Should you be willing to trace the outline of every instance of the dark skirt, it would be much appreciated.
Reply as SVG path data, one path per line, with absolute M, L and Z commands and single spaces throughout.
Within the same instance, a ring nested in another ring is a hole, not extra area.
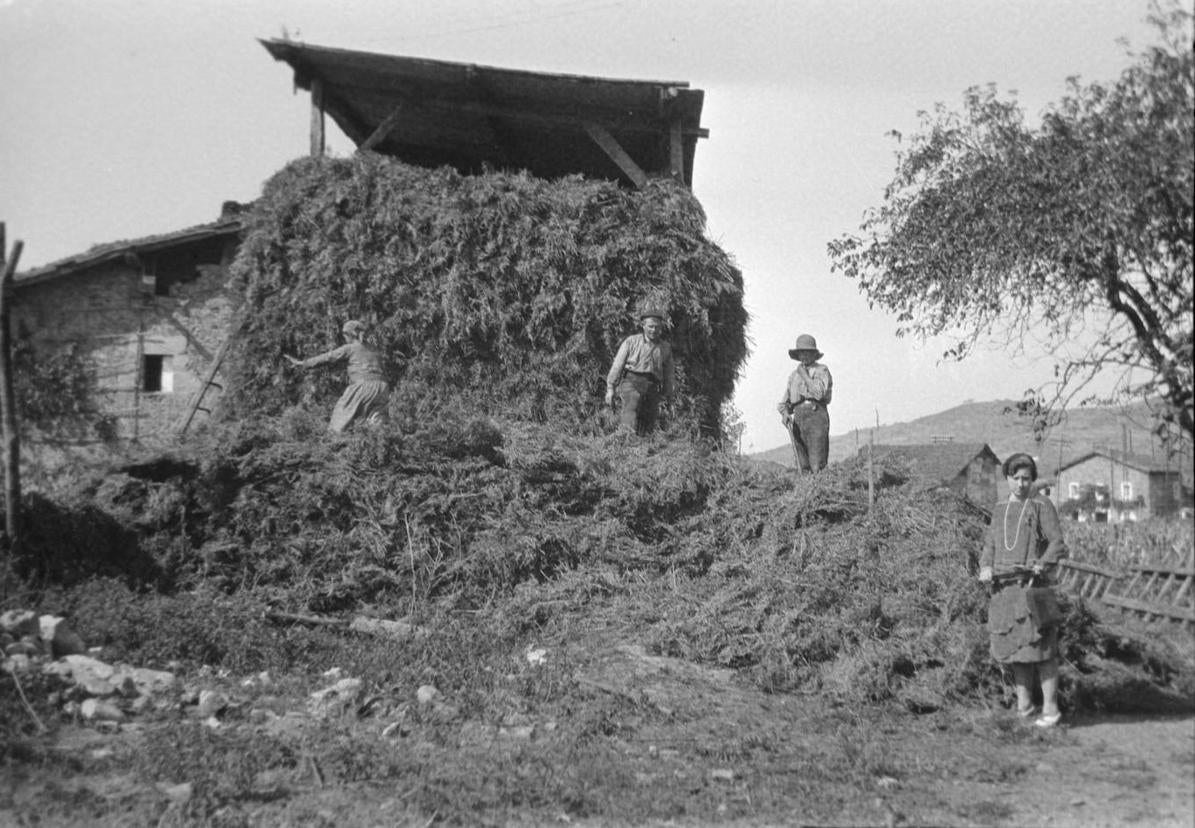
M 1034 663 L 1048 660 L 1057 656 L 1058 636 L 1056 623 L 1039 629 L 1030 616 L 1024 587 L 1018 584 L 1007 584 L 995 591 L 991 597 L 989 605 L 988 622 L 991 654 L 996 661 L 1002 663 Z
M 329 425 L 330 430 L 337 433 L 345 431 L 352 424 L 363 421 L 373 423 L 384 420 L 386 416 L 390 390 L 387 382 L 379 380 L 365 380 L 348 386 L 334 407 Z

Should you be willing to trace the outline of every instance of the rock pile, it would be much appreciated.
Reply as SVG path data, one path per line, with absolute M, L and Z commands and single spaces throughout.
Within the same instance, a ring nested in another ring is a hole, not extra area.
M 28 610 L 10 610 L 0 615 L 0 649 L 3 653 L 2 669 L 16 677 L 36 671 L 59 677 L 68 687 L 61 695 L 63 713 L 77 715 L 86 721 L 119 723 L 149 707 L 177 686 L 172 672 L 119 664 L 111 665 L 97 658 L 99 648 L 88 649 L 85 643 L 63 618 L 50 615 L 40 615 Z

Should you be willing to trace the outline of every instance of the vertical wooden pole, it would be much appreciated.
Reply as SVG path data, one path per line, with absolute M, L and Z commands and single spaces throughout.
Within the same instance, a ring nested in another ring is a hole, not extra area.
M 669 142 L 669 171 L 672 178 L 683 185 L 688 183 L 685 176 L 684 151 L 681 120 L 675 117 L 670 123 Z
M 876 410 L 876 427 L 871 430 L 869 437 L 868 468 L 868 512 L 870 521 L 874 507 L 875 494 L 874 485 L 874 461 L 875 439 L 875 430 L 879 428 L 878 407 Z
M 321 79 L 316 78 L 311 81 L 311 115 L 310 138 L 310 156 L 315 157 L 322 157 L 325 152 L 326 142 L 324 112 L 324 91 Z
M 19 436 L 14 396 L 10 312 L 13 280 L 24 242 L 16 241 L 11 256 L 5 259 L 4 254 L 6 243 L 4 223 L 0 223 L 0 262 L 3 266 L 3 275 L 0 281 L 0 405 L 2 409 L 3 435 L 5 450 L 5 526 L 7 546 L 10 553 L 18 549 L 20 528 L 21 492 L 19 470 Z

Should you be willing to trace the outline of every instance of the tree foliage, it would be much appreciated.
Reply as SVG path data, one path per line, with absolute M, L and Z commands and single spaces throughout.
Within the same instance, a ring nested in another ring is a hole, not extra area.
M 551 182 L 516 172 L 463 176 L 448 168 L 426 170 L 367 152 L 348 159 L 300 159 L 276 174 L 255 206 L 233 270 L 245 292 L 246 321 L 230 355 L 231 373 L 225 404 L 233 415 L 276 413 L 302 398 L 302 385 L 313 380 L 321 397 L 331 397 L 344 381 L 333 371 L 311 379 L 280 368 L 282 352 L 312 355 L 335 344 L 344 319 L 358 317 L 371 325 L 375 344 L 397 359 L 404 388 L 423 388 L 430 407 L 448 397 L 481 413 L 501 410 L 536 419 L 593 417 L 611 359 L 623 337 L 637 328 L 636 311 L 643 302 L 660 303 L 670 318 L 684 411 L 716 436 L 720 404 L 729 397 L 747 351 L 741 275 L 727 254 L 705 236 L 705 215 L 690 191 L 669 181 L 654 181 L 641 191 L 627 191 L 612 183 L 572 177 Z
M 14 395 L 22 423 L 45 432 L 63 435 L 97 434 L 107 440 L 113 433 L 112 417 L 100 412 L 96 395 L 95 368 L 74 347 L 38 355 L 27 341 L 20 341 L 13 349 Z
M 828 245 L 834 269 L 855 280 L 871 302 L 896 313 L 902 334 L 950 337 L 946 358 L 962 359 L 988 337 L 1028 353 L 1040 348 L 1056 359 L 1055 401 L 1065 403 L 1096 376 L 1112 372 L 1118 397 L 1158 399 L 1159 430 L 1177 429 L 1189 441 L 1192 436 L 1192 246 L 1195 181 L 1195 81 L 1190 12 L 1177 8 L 1152 17 L 1160 35 L 1158 44 L 1139 54 L 1115 82 L 1083 85 L 1071 77 L 1067 94 L 1045 111 L 1039 126 L 1029 128 L 1014 97 L 1001 97 L 993 86 L 968 89 L 961 113 L 940 106 L 922 116 L 921 129 L 897 155 L 897 170 L 880 207 L 866 213 L 860 233 L 843 236 Z

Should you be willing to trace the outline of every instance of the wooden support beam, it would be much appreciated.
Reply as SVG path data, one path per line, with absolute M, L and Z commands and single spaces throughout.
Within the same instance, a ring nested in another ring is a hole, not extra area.
M 648 179 L 645 173 L 625 151 L 610 132 L 602 125 L 592 122 L 587 122 L 584 128 L 590 137 L 634 184 L 638 188 L 642 189 L 646 184 Z
M 19 240 L 15 242 L 11 256 L 5 257 L 6 236 L 4 224 L 0 221 L 0 266 L 4 274 L 0 278 L 0 400 L 5 458 L 5 527 L 7 552 L 16 552 L 20 539 L 21 491 L 19 467 L 20 445 L 15 402 L 10 314 L 14 277 L 24 243 Z
M 401 104 L 392 111 L 366 139 L 359 144 L 357 152 L 369 151 L 382 142 L 390 133 L 398 123 L 403 108 Z
M 684 148 L 682 136 L 682 125 L 679 118 L 674 118 L 669 124 L 669 173 L 673 179 L 682 184 L 688 184 L 685 174 L 684 153 Z
M 311 114 L 310 137 L 310 156 L 319 157 L 324 155 L 326 147 L 326 140 L 324 106 L 324 93 L 322 80 L 315 78 L 311 82 Z

